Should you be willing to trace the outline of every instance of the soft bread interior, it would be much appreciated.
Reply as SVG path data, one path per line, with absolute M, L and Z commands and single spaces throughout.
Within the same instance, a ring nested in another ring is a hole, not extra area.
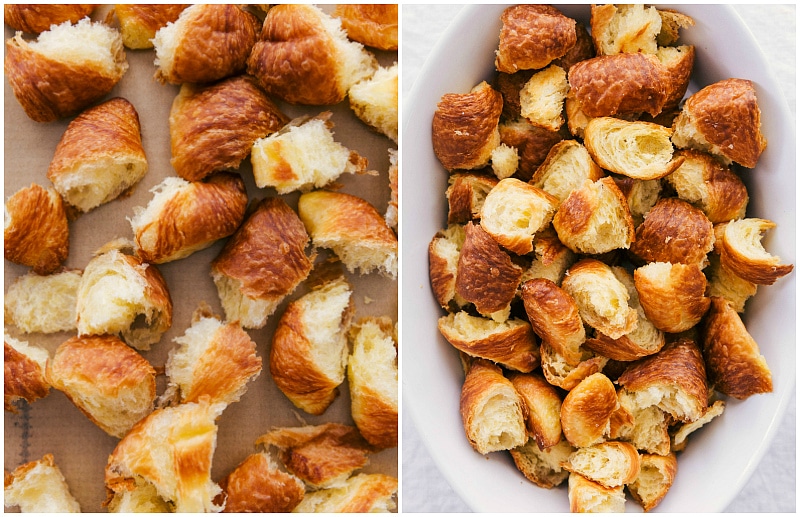
M 346 330 L 343 324 L 351 299 L 352 291 L 348 283 L 343 278 L 326 284 L 319 288 L 310 292 L 297 300 L 301 307 L 301 324 L 305 331 L 305 335 L 311 345 L 310 350 L 315 364 L 329 378 L 341 382 L 344 378 L 348 352 Z
M 220 301 L 228 321 L 239 321 L 244 328 L 262 328 L 267 319 L 276 309 L 282 299 L 251 298 L 242 293 L 242 281 L 217 272 L 212 271 L 212 278 L 218 291 Z
M 18 506 L 22 513 L 81 513 L 79 504 L 72 495 L 65 479 L 59 467 L 53 463 L 52 457 L 48 455 L 44 459 L 28 464 L 24 473 L 15 477 L 10 484 L 7 476 L 4 494 L 4 502 L 6 507 Z
M 81 280 L 82 273 L 76 269 L 44 276 L 30 273 L 16 279 L 8 289 L 5 296 L 5 313 L 6 323 L 10 323 L 27 333 L 36 332 L 49 333 L 74 330 L 76 326 L 76 313 L 77 293 Z
M 398 383 L 397 352 L 392 334 L 381 327 L 379 322 L 368 318 L 359 324 L 353 340 L 353 351 L 348 363 L 349 367 L 348 377 L 351 383 L 356 382 L 377 392 L 382 400 L 387 401 L 397 408 L 398 402 Z
M 124 157 L 96 157 L 91 161 L 77 162 L 73 168 L 61 172 L 56 187 L 68 203 L 86 212 L 117 197 L 122 193 L 141 179 L 147 171 L 147 161 L 134 161 Z
M 398 137 L 398 66 L 396 62 L 392 67 L 379 67 L 371 77 L 355 84 L 351 87 L 348 93 L 350 104 L 357 116 L 366 123 L 397 143 Z
M 67 62 L 77 66 L 84 66 L 89 65 L 94 69 L 108 76 L 121 75 L 127 68 L 127 63 L 119 57 L 124 55 L 121 36 L 119 32 L 102 23 L 94 23 L 87 17 L 74 24 L 67 22 L 57 25 L 51 26 L 50 30 L 41 33 L 37 40 L 28 43 L 29 47 L 33 50 L 57 61 Z

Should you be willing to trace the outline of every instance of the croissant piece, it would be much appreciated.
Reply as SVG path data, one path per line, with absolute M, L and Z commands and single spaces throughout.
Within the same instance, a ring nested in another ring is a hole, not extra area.
M 336 180 L 342 174 L 360 174 L 366 172 L 367 160 L 334 139 L 333 123 L 330 119 L 332 112 L 325 112 L 310 119 L 296 119 L 279 131 L 258 139 L 254 142 L 251 153 L 254 180 L 259 188 L 274 187 L 280 195 L 296 191 L 306 192 L 314 188 L 321 188 Z
M 707 255 L 714 247 L 716 240 L 712 223 L 701 210 L 678 198 L 666 197 L 658 200 L 642 223 L 637 227 L 635 240 L 630 247 L 630 252 L 643 262 L 667 262 L 687 264 L 704 264 Z
M 356 115 L 360 119 L 376 131 L 398 143 L 398 79 L 399 69 L 396 61 L 391 67 L 380 66 L 373 75 L 360 81 L 352 86 L 347 93 L 351 109 Z
M 617 383 L 628 392 L 633 392 L 635 397 L 641 397 L 636 406 L 656 406 L 676 419 L 683 422 L 691 422 L 701 417 L 706 409 L 708 401 L 708 386 L 706 380 L 706 370 L 701 350 L 693 340 L 681 339 L 667 345 L 659 352 L 631 364 L 618 379 Z
M 502 24 L 498 49 L 496 53 L 495 66 L 498 72 L 513 73 L 523 69 L 543 69 L 554 60 L 563 57 L 577 42 L 576 21 L 562 14 L 556 7 L 545 5 L 519 5 L 506 8 L 501 15 Z
M 523 87 L 520 92 L 520 115 L 534 125 L 552 131 L 558 131 L 566 121 L 563 114 L 565 98 L 570 87 L 565 70 L 556 65 L 551 65 L 543 70 L 536 71 Z
M 487 193 L 480 211 L 480 223 L 482 228 L 501 245 L 516 254 L 523 255 L 533 251 L 533 240 L 536 233 L 548 226 L 558 206 L 558 200 L 547 192 L 515 178 L 504 178 Z
M 55 462 L 53 455 L 48 453 L 38 460 L 32 461 L 19 466 L 10 473 L 5 473 L 4 502 L 6 507 L 18 507 L 21 513 L 81 513 L 80 505 L 72 494 L 64 476 L 61 470 Z
M 152 412 L 156 394 L 156 371 L 144 357 L 117 337 L 112 335 L 74 337 L 59 345 L 47 367 L 47 376 L 53 387 L 63 393 L 94 423 L 111 436 L 121 438 L 139 421 Z
M 256 443 L 276 447 L 280 458 L 287 470 L 315 490 L 340 486 L 357 470 L 367 465 L 370 455 L 374 450 L 359 433 L 358 428 L 348 425 L 330 422 L 324 424 L 277 428 L 258 438 Z
M 570 505 L 570 511 L 574 513 L 625 513 L 625 495 L 623 486 L 608 488 L 577 473 L 570 473 L 568 480 L 568 494 Z
M 202 397 L 208 397 L 212 403 L 222 402 L 228 405 L 239 400 L 247 390 L 247 384 L 257 378 L 262 371 L 262 359 L 256 355 L 256 345 L 238 323 L 233 322 L 225 323 L 214 317 L 206 315 L 196 315 L 196 319 L 184 334 L 172 340 L 179 346 L 170 350 L 165 366 L 168 383 L 161 400 L 173 403 L 196 402 Z
M 514 318 L 501 322 L 478 316 L 473 316 L 463 310 L 439 318 L 438 325 L 439 330 L 448 342 L 463 353 L 473 357 L 478 357 L 492 361 L 508 369 L 524 372 L 530 372 L 539 365 L 539 348 L 530 325 L 522 319 Z
M 142 141 L 140 120 L 136 109 L 128 100 L 116 97 L 84 111 L 69 123 L 57 146 L 46 175 L 67 203 L 82 212 L 88 212 L 119 197 L 139 182 L 148 170 L 148 164 Z
M 617 395 L 613 384 L 609 378 L 602 373 L 598 372 L 588 376 L 570 390 L 562 402 L 561 411 L 561 422 L 564 436 L 575 448 L 587 447 L 601 442 L 610 430 L 611 415 L 618 407 Z
M 255 141 L 281 129 L 289 120 L 249 76 L 237 76 L 215 83 L 204 85 L 183 84 L 171 107 L 169 120 L 172 157 L 171 162 L 179 176 L 189 181 L 197 181 L 217 171 L 236 169 L 249 154 Z
M 459 307 L 466 305 L 466 301 L 460 299 L 456 292 L 456 280 L 459 256 L 465 237 L 465 231 L 463 226 L 455 224 L 438 232 L 430 242 L 428 251 L 429 265 L 429 274 L 431 286 L 437 301 L 444 309 L 448 309 L 451 303 Z
M 351 415 L 362 436 L 373 446 L 378 449 L 398 447 L 398 416 L 399 410 L 397 345 L 394 335 L 395 326 L 390 317 L 364 317 L 350 328 L 349 337 L 352 348 L 347 367 L 347 377 L 350 389 L 351 407 Z
M 591 375 L 602 371 L 610 360 L 606 357 L 597 355 L 586 347 L 581 347 L 581 360 L 577 365 L 573 366 L 568 363 L 566 359 L 545 341 L 541 341 L 540 349 L 542 372 L 550 384 L 569 391 L 576 387 L 582 380 Z
M 98 22 L 94 24 L 87 16 L 74 25 L 67 21 L 41 32 L 35 41 L 26 41 L 20 32 L 6 41 L 5 71 L 15 96 L 29 118 L 37 122 L 50 122 L 74 115 L 102 98 L 112 90 L 126 72 L 128 67 L 121 37 L 118 31 Z
M 478 169 L 488 164 L 492 152 L 500 143 L 499 123 L 503 102 L 501 94 L 484 81 L 475 86 L 470 92 L 465 94 L 447 93 L 441 97 L 433 116 L 432 141 L 435 154 L 446 170 L 451 171 L 458 169 L 469 170 Z
M 675 154 L 684 158 L 682 165 L 672 173 L 664 178 L 666 182 L 674 188 L 678 197 L 690 203 L 703 211 L 711 223 L 716 224 L 744 218 L 749 200 L 747 188 L 739 176 L 726 166 L 709 154 L 694 150 L 678 150 Z
M 703 352 L 710 381 L 715 389 L 727 395 L 740 399 L 745 399 L 755 394 L 771 392 L 773 388 L 771 371 L 756 342 L 747 330 L 739 315 L 724 299 L 713 297 L 711 301 L 711 307 L 703 326 Z
M 524 416 L 523 402 L 513 385 L 503 374 L 499 366 L 482 359 L 475 359 L 471 364 L 462 387 L 460 399 L 460 411 L 466 436 L 471 446 L 480 454 L 512 449 L 525 444 L 527 440 L 527 434 Z
M 640 455 L 634 446 L 627 442 L 617 441 L 607 441 L 597 444 L 580 448 L 573 452 L 563 466 L 567 471 L 581 475 L 607 488 L 623 486 L 633 482 L 639 474 L 641 465 Z
M 638 268 L 633 272 L 635 285 L 642 308 L 648 319 L 656 328 L 664 332 L 677 333 L 685 331 L 695 326 L 702 319 L 709 307 L 710 300 L 706 295 L 707 280 L 698 264 L 687 264 L 664 262 L 652 262 Z
M 196 402 L 190 402 L 171 407 L 157 409 L 136 424 L 118 443 L 109 457 L 105 472 L 105 483 L 110 502 L 115 493 L 128 491 L 138 483 L 153 485 L 161 498 L 171 504 L 175 512 L 217 512 L 223 509 L 212 502 L 222 490 L 210 477 L 218 430 L 216 420 L 224 409 L 225 404 L 211 404 L 206 398 Z
M 640 503 L 644 511 L 648 512 L 657 506 L 664 498 L 673 484 L 677 469 L 677 460 L 674 452 L 667 455 L 642 454 L 640 471 L 635 480 L 628 484 L 628 489 L 633 499 Z
M 521 118 L 511 120 L 501 121 L 498 126 L 501 144 L 517 149 L 518 155 L 518 165 L 515 176 L 526 181 L 530 180 L 538 168 L 545 160 L 549 152 L 554 145 L 563 140 L 567 135 L 564 130 L 554 131 L 531 124 L 526 119 Z
M 759 107 L 754 84 L 749 80 L 730 78 L 706 86 L 688 98 L 674 123 L 672 141 L 677 148 L 691 148 L 707 152 L 721 159 L 726 164 L 734 162 L 748 168 L 754 168 L 767 145 L 767 141 L 761 130 L 761 112 Z
M 704 270 L 708 280 L 707 291 L 707 296 L 712 297 L 717 296 L 725 299 L 738 313 L 742 313 L 748 299 L 755 295 L 758 289 L 758 285 L 742 278 L 730 271 L 730 269 L 722 264 L 718 253 L 711 253 L 709 256 L 709 262 L 707 266 Z
M 790 273 L 793 269 L 793 264 L 782 264 L 780 257 L 770 254 L 764 247 L 761 241 L 765 232 L 774 228 L 777 224 L 772 221 L 759 218 L 746 218 L 732 221 L 720 226 L 716 233 L 721 241 L 718 246 L 722 265 L 740 278 L 758 285 L 772 285 L 780 278 Z
M 37 34 L 49 30 L 52 25 L 59 25 L 67 21 L 73 24 L 90 15 L 97 8 L 97 4 L 4 4 L 4 22 L 12 28 L 18 31 Z
M 609 55 L 623 53 L 635 53 L 654 54 L 657 50 L 657 38 L 661 32 L 662 26 L 662 18 L 658 10 L 654 6 L 634 5 L 601 4 L 592 6 L 590 25 L 592 35 L 598 55 Z
M 581 317 L 587 325 L 614 339 L 629 333 L 637 327 L 637 312 L 629 304 L 630 296 L 626 287 L 616 276 L 610 266 L 596 259 L 585 257 L 569 268 L 561 286 L 566 293 L 570 295 L 577 305 Z
M 398 507 L 395 498 L 398 488 L 398 481 L 395 477 L 383 474 L 374 474 L 360 473 L 349 478 L 343 486 L 308 492 L 303 500 L 295 509 L 294 513 L 389 513 Z
M 352 288 L 343 276 L 324 284 L 288 304 L 279 321 L 273 334 L 270 355 L 270 372 L 277 386 L 295 406 L 310 414 L 321 415 L 339 395 L 339 387 L 345 379 L 348 356 L 348 346 L 347 335 L 353 315 Z
M 315 247 L 330 249 L 335 253 L 350 272 L 359 271 L 362 275 L 374 271 L 387 277 L 396 278 L 398 265 L 398 243 L 397 236 L 388 226 L 383 216 L 367 201 L 351 194 L 321 190 L 303 193 L 298 200 L 298 215 L 305 225 Z
M 449 207 L 448 214 L 448 225 L 464 224 L 474 219 L 479 219 L 482 206 L 488 193 L 498 182 L 497 177 L 476 173 L 465 172 L 451 174 L 448 179 L 448 186 L 446 193 Z
M 178 177 L 166 177 L 162 182 L 151 189 L 153 197 L 146 207 L 135 207 L 130 223 L 134 234 L 135 251 L 139 257 L 150 263 L 159 264 L 181 259 L 210 246 L 215 242 L 234 233 L 244 220 L 248 199 L 243 179 L 237 175 L 221 172 L 212 175 L 202 181 L 190 182 Z
M 530 438 L 526 444 L 509 451 L 516 467 L 528 480 L 540 487 L 549 489 L 560 485 L 569 477 L 569 472 L 563 469 L 561 465 L 575 449 L 563 437 L 557 445 L 541 450 L 533 438 Z
M 306 255 L 305 249 L 309 242 L 309 237 L 301 220 L 282 198 L 272 198 L 268 197 L 259 202 L 241 226 L 226 243 L 211 265 L 211 274 L 228 321 L 239 321 L 244 328 L 261 328 L 280 303 L 307 277 L 313 266 L 313 258 Z
M 656 56 L 666 70 L 667 77 L 666 84 L 666 99 L 661 114 L 669 113 L 678 108 L 687 91 L 694 65 L 695 55 L 695 47 L 692 45 L 682 45 L 673 47 L 659 47 Z
M 575 64 L 569 71 L 569 86 L 582 110 L 588 117 L 603 117 L 646 112 L 653 116 L 660 114 L 668 99 L 668 92 L 671 92 L 668 71 L 657 57 L 642 53 L 622 53 L 610 55 L 601 55 Z
M 456 293 L 466 301 L 474 304 L 479 313 L 501 321 L 506 319 L 510 304 L 516 294 L 523 269 L 512 261 L 510 256 L 480 225 L 469 222 L 465 228 L 465 236 L 458 262 L 456 280 Z
M 520 280 L 521 284 L 532 279 L 545 278 L 560 286 L 564 275 L 569 267 L 577 261 L 577 255 L 561 242 L 552 226 L 552 224 L 537 234 L 534 240 L 534 255 L 530 265 L 524 272 Z
M 17 412 L 16 403 L 21 400 L 31 403 L 48 395 L 51 386 L 46 377 L 46 365 L 49 358 L 49 352 L 45 349 L 11 337 L 6 333 L 4 337 L 4 407 L 6 411 Z
M 511 372 L 508 377 L 521 397 L 525 408 L 526 424 L 529 435 L 533 437 L 538 448 L 542 451 L 555 447 L 562 441 L 562 430 L 560 418 L 561 402 L 561 397 L 555 387 L 548 383 L 544 376 L 539 372 L 525 373 Z
M 651 122 L 639 121 L 631 122 L 613 117 L 599 117 L 590 119 L 584 130 L 584 142 L 588 151 L 599 166 L 612 172 L 638 179 L 644 180 L 661 178 L 673 172 L 682 162 L 681 157 L 674 157 L 674 149 L 671 139 L 672 129 Z
M 593 181 L 599 180 L 604 174 L 602 170 L 592 159 L 585 147 L 576 140 L 571 139 L 558 142 L 549 151 L 544 161 L 536 170 L 529 183 L 534 186 L 544 190 L 558 199 L 559 204 L 565 200 L 572 191 L 581 187 L 586 179 Z
M 554 282 L 544 278 L 537 278 L 524 282 L 521 287 L 521 294 L 525 310 L 534 332 L 553 349 L 563 357 L 570 366 L 577 366 L 582 360 L 583 354 L 580 348 L 586 338 L 586 334 L 583 321 L 580 315 L 578 306 L 572 297 Z
M 378 67 L 377 59 L 359 43 L 349 40 L 340 20 L 323 12 L 320 8 L 312 5 L 286 4 L 270 8 L 264 21 L 260 37 L 254 46 L 247 63 L 247 72 L 257 79 L 266 92 L 292 104 L 321 105 L 332 105 L 344 100 L 349 89 L 358 82 L 372 75 Z
M 610 438 L 627 441 L 634 445 L 640 451 L 653 454 L 666 455 L 670 453 L 671 443 L 668 427 L 674 423 L 673 417 L 657 405 L 659 398 L 663 393 L 657 390 L 652 394 L 648 394 L 647 389 L 637 392 L 619 389 L 617 395 L 621 407 L 612 416 Z
M 147 264 L 137 257 L 123 253 L 115 248 L 93 257 L 85 267 L 77 293 L 76 311 L 78 336 L 109 334 L 120 335 L 127 344 L 139 350 L 149 350 L 172 325 L 173 306 L 166 282 L 155 265 Z
M 257 39 L 259 27 L 258 17 L 234 4 L 199 4 L 185 8 L 175 21 L 166 24 L 158 30 L 152 40 L 156 55 L 155 63 L 156 69 L 155 78 L 162 83 L 176 84 L 213 82 L 245 71 L 247 59 Z
M 333 16 L 341 20 L 342 27 L 346 31 L 349 38 L 366 46 L 382 50 L 392 51 L 398 49 L 398 16 L 399 12 L 397 4 L 337 4 L 333 12 Z
M 569 247 L 573 252 L 597 255 L 617 249 L 627 249 L 635 239 L 635 230 L 630 209 L 626 199 L 612 177 L 606 176 L 594 181 L 586 179 L 563 200 L 553 218 L 553 226 L 563 244 Z
M 62 197 L 54 188 L 45 188 L 34 183 L 17 191 L 8 198 L 5 203 L 4 252 L 5 258 L 14 263 L 31 267 L 35 273 L 44 275 L 52 273 L 58 269 L 69 256 L 69 225 L 66 211 Z
M 176 21 L 183 10 L 187 8 L 190 4 L 115 4 L 113 12 L 119 22 L 123 43 L 129 49 L 149 49 L 154 47 L 153 39 L 158 31 L 169 23 Z
M 215 503 L 221 507 L 224 500 L 224 513 L 289 513 L 299 504 L 305 494 L 305 486 L 299 478 L 281 470 L 267 452 L 252 453 L 218 482 L 222 490 Z

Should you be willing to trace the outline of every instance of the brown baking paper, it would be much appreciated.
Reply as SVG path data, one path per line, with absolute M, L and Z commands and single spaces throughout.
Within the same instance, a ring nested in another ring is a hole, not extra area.
M 4 468 L 9 471 L 24 463 L 40 459 L 45 453 L 51 453 L 84 512 L 105 512 L 104 467 L 118 440 L 108 435 L 81 413 L 62 393 L 52 388 L 49 395 L 28 405 L 23 403 L 18 413 L 4 412 Z M 154 50 L 125 50 L 130 69 L 105 100 L 118 96 L 128 99 L 138 111 L 149 170 L 128 196 L 100 206 L 70 222 L 70 252 L 64 267 L 83 269 L 96 250 L 116 238 L 133 238 L 129 221 L 135 206 L 145 207 L 153 196 L 150 190 L 168 176 L 176 174 L 170 163 L 169 110 L 180 87 L 160 84 L 155 79 Z M 314 416 L 294 407 L 276 387 L 269 372 L 269 352 L 272 333 L 288 302 L 307 292 L 303 284 L 278 307 L 263 329 L 248 330 L 262 360 L 262 371 L 256 380 L 250 382 L 241 400 L 228 406 L 219 418 L 217 444 L 213 459 L 212 480 L 217 481 L 257 449 L 255 439 L 275 427 L 336 422 L 353 425 L 347 381 L 340 386 L 340 395 L 322 416 Z M 5 79 L 4 84 L 4 198 L 33 183 L 50 188 L 46 173 L 55 149 L 71 118 L 51 123 L 36 123 L 27 117 Z M 388 182 L 389 150 L 397 147 L 393 140 L 372 131 L 351 112 L 347 100 L 335 106 L 303 107 L 276 102 L 288 117 L 331 111 L 335 139 L 368 159 L 370 168 L 378 175 L 342 175 L 336 183 L 346 192 L 366 199 L 383 215 L 391 195 Z M 224 240 L 186 258 L 157 266 L 166 279 L 174 305 L 173 326 L 144 356 L 162 373 L 168 352 L 177 345 L 173 339 L 184 334 L 191 323 L 192 313 L 204 302 L 218 315 L 225 317 L 208 267 L 224 245 Z M 397 281 L 374 272 L 366 275 L 346 273 L 354 291 L 355 321 L 364 316 L 389 316 L 397 322 Z M 11 335 L 47 349 L 51 353 L 74 334 L 22 334 L 11 326 L 6 329 Z M 397 447 L 376 453 L 362 472 L 380 472 L 397 477 Z M 237 169 L 243 178 L 251 201 L 277 195 L 273 188 L 261 189 L 254 184 L 249 157 Z M 5 261 L 5 288 L 30 269 Z M 397 53 L 372 50 L 384 67 L 397 62 Z M 104 21 L 110 6 L 100 7 L 91 18 Z M 298 193 L 282 196 L 296 211 Z M 163 373 L 158 380 L 158 394 L 162 393 L 166 383 Z M 5 39 L 12 38 L 16 32 L 5 26 Z M 317 264 L 328 255 L 321 249 Z

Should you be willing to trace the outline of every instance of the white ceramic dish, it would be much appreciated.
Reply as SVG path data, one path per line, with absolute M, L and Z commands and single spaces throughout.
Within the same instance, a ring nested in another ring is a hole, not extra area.
M 427 246 L 434 234 L 445 226 L 447 174 L 434 155 L 431 146 L 431 121 L 436 105 L 444 93 L 463 93 L 493 74 L 493 60 L 500 28 L 500 15 L 505 5 L 470 5 L 463 9 L 427 60 L 404 106 L 402 202 L 402 287 L 403 397 L 423 440 L 446 479 L 472 509 L 478 512 L 563 512 L 569 510 L 566 486 L 547 491 L 528 482 L 516 469 L 507 453 L 479 455 L 467 443 L 457 408 L 463 375 L 456 351 L 437 333 L 436 322 L 443 313 L 431 295 L 428 273 Z M 680 454 L 676 480 L 668 495 L 654 512 L 722 512 L 743 486 L 765 451 L 779 423 L 796 382 L 796 272 L 770 286 L 761 287 L 755 298 L 749 301 L 744 320 L 772 370 L 774 391 L 739 402 L 730 398 L 724 415 L 693 434 L 686 451 Z M 779 225 L 764 238 L 765 248 L 789 263 L 796 263 L 796 144 L 794 123 L 779 86 L 769 70 L 758 47 L 736 13 L 728 5 L 683 5 L 671 6 L 695 18 L 696 26 L 682 30 L 682 42 L 696 45 L 697 58 L 690 93 L 705 85 L 732 76 L 754 81 L 768 145 L 755 169 L 742 173 L 751 197 L 748 214 L 771 219 Z M 587 24 L 589 17 L 589 5 L 558 5 L 565 14 Z M 641 509 L 636 503 L 629 501 L 626 510 L 640 513 Z

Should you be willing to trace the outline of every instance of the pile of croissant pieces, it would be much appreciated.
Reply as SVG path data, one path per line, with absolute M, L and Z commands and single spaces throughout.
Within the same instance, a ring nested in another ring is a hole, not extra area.
M 16 98 L 30 119 L 42 123 L 70 119 L 46 175 L 52 186 L 31 185 L 11 195 L 6 202 L 5 259 L 31 270 L 13 281 L 5 296 L 5 320 L 16 332 L 5 331 L 5 410 L 14 412 L 58 389 L 104 432 L 119 439 L 104 472 L 110 512 L 279 512 L 390 511 L 396 508 L 397 477 L 378 473 L 357 473 L 375 452 L 397 446 L 397 327 L 391 316 L 355 318 L 354 290 L 344 272 L 379 275 L 397 281 L 397 151 L 388 144 L 390 200 L 385 214 L 360 197 L 336 190 L 334 181 L 343 173 L 388 177 L 369 170 L 366 159 L 334 140 L 330 111 L 291 121 L 272 99 L 313 108 L 346 101 L 367 129 L 397 143 L 397 66 L 382 67 L 370 49 L 397 51 L 397 6 L 338 6 L 327 11 L 312 5 L 251 6 L 210 5 L 116 5 L 104 21 L 91 21 L 96 5 L 5 6 L 5 22 L 19 32 L 6 43 L 5 72 Z M 181 86 L 169 114 L 171 161 L 176 173 L 154 188 L 151 202 L 128 216 L 134 236 L 109 242 L 80 270 L 63 268 L 69 253 L 69 227 L 83 215 L 117 199 L 137 184 L 148 171 L 137 110 L 123 97 L 105 98 L 128 71 L 125 49 L 155 49 L 155 80 Z M 247 329 L 261 329 L 289 294 L 306 290 L 287 304 L 272 338 L 269 361 L 271 377 L 296 408 L 321 416 L 349 381 L 353 425 L 333 423 L 270 430 L 254 444 L 262 447 L 219 481 L 211 480 L 211 465 L 217 440 L 217 420 L 227 406 L 238 401 L 263 368 Z M 175 302 L 157 265 L 182 259 L 223 239 L 228 240 L 209 268 L 226 318 L 201 305 L 162 368 L 153 366 L 143 355 L 171 328 Z M 5 505 L 27 512 L 81 511 L 51 453 L 5 474 Z M 258 188 L 274 188 L 279 195 L 251 201 L 237 167 L 249 155 Z M 58 332 L 74 333 L 52 353 L 26 338 Z M 296 212 L 280 195 L 300 192 Z M 158 395 L 156 378 L 166 374 L 167 389 Z
M 432 143 L 435 154 L 449 175 L 447 225 L 433 237 L 429 247 L 430 280 L 437 302 L 448 312 L 439 319 L 440 334 L 459 352 L 465 372 L 459 407 L 467 440 L 478 454 L 508 451 L 525 478 L 548 489 L 567 481 L 571 512 L 625 511 L 626 492 L 648 512 L 664 500 L 677 472 L 677 453 L 687 447 L 687 436 L 724 412 L 726 396 L 742 400 L 772 390 L 771 371 L 741 319 L 747 299 L 794 270 L 760 245 L 764 233 L 775 226 L 772 221 L 746 216 L 748 192 L 739 175 L 755 167 L 766 145 L 754 85 L 745 79 L 728 78 L 686 95 L 694 62 L 694 46 L 681 44 L 679 32 L 692 28 L 694 20 L 679 12 L 640 5 L 592 5 L 588 29 L 552 6 L 518 5 L 503 10 L 493 81 L 482 81 L 469 92 L 443 94 L 434 114 Z

